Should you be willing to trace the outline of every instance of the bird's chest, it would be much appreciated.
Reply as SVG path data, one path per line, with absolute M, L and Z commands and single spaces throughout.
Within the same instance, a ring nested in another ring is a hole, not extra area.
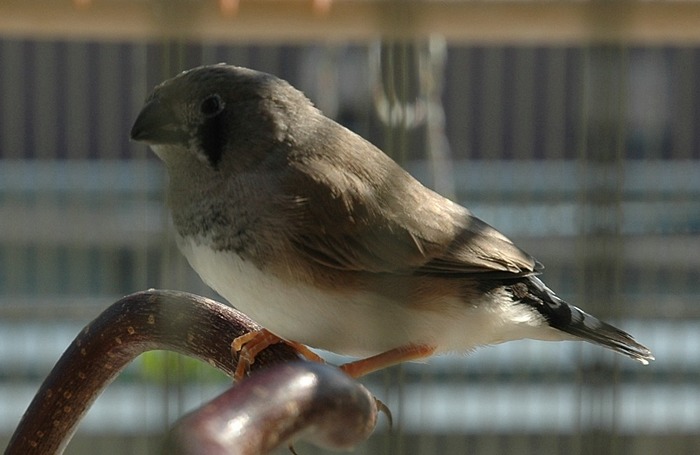
M 271 273 L 263 271 L 254 261 L 232 250 L 216 250 L 210 247 L 211 240 L 195 236 L 178 236 L 178 246 L 194 270 L 199 274 L 203 281 L 221 295 L 233 306 L 281 337 L 319 347 L 330 349 L 329 342 L 337 332 L 345 313 L 351 308 L 341 303 L 342 298 L 316 289 L 312 287 L 280 278 Z

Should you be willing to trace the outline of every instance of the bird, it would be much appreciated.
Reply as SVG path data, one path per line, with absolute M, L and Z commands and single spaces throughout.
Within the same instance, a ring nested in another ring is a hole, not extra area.
M 130 139 L 148 144 L 165 165 L 168 176 L 167 203 L 171 213 L 177 245 L 202 280 L 235 307 L 264 327 L 235 339 L 232 346 L 239 358 L 236 376 L 242 378 L 261 350 L 274 343 L 286 343 L 311 360 L 323 361 L 310 347 L 359 358 L 339 366 L 355 379 L 399 362 L 422 360 L 439 353 L 468 353 L 480 347 L 521 339 L 556 341 L 583 340 L 614 350 L 646 365 L 655 357 L 629 334 L 562 300 L 541 281 L 542 265 L 492 226 L 473 215 L 468 209 L 424 186 L 372 143 L 324 115 L 304 94 L 279 77 L 251 69 L 218 63 L 189 69 L 157 85 L 147 98 L 130 132 Z

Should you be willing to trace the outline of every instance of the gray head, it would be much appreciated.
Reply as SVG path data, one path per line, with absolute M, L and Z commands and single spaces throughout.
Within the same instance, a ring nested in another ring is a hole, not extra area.
M 271 148 L 292 144 L 301 138 L 320 114 L 305 96 L 285 81 L 271 75 L 240 67 L 219 64 L 190 69 L 158 85 L 148 98 L 131 131 L 131 139 L 150 144 L 159 156 L 170 166 L 189 161 L 194 157 L 213 171 L 222 167 L 240 169 L 246 169 L 268 158 L 275 158 L 268 153 Z M 225 159 L 227 152 L 237 156 Z M 295 125 L 294 131 L 290 131 L 289 125 Z

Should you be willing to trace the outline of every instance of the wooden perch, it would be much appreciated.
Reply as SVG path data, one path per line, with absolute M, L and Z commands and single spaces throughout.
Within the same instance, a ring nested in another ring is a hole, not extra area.
M 304 439 L 319 446 L 336 449 L 348 449 L 365 440 L 372 432 L 376 424 L 377 406 L 374 398 L 367 390 L 337 368 L 317 363 L 301 361 L 274 366 L 255 374 L 176 423 L 168 439 L 164 453 L 180 455 L 222 455 L 226 454 L 251 455 L 266 453 L 296 438 L 298 434 L 303 433 Z
M 134 358 L 148 350 L 169 350 L 200 359 L 230 375 L 235 371 L 236 361 L 231 355 L 230 344 L 235 337 L 260 327 L 246 316 L 230 307 L 209 299 L 183 292 L 151 290 L 130 295 L 116 302 L 84 328 L 63 354 L 40 388 L 21 420 L 6 450 L 5 455 L 58 454 L 63 452 L 82 418 L 99 395 Z M 197 425 L 207 419 L 217 422 L 225 422 L 235 418 L 237 412 L 254 413 L 262 418 L 257 421 L 256 438 L 264 439 L 266 450 L 283 445 L 313 425 L 312 440 L 329 447 L 346 448 L 360 442 L 370 435 L 376 421 L 376 407 L 371 399 L 371 407 L 361 404 L 369 394 L 362 386 L 330 367 L 303 363 L 285 364 L 300 359 L 293 350 L 284 344 L 277 344 L 260 353 L 252 367 L 252 371 L 284 363 L 276 370 L 251 376 L 225 394 L 203 407 L 201 415 L 193 414 L 182 420 L 173 433 L 171 441 L 212 441 L 217 438 L 210 430 Z M 271 404 L 255 394 L 259 389 L 274 394 L 283 390 L 273 403 L 283 408 L 289 404 L 303 408 L 304 412 L 282 418 L 260 407 Z M 350 441 L 339 438 L 348 427 L 348 420 L 335 417 L 317 426 L 316 413 L 322 420 L 328 411 L 343 415 L 345 403 L 349 403 L 348 416 L 365 431 L 357 433 L 358 440 Z M 260 450 L 244 452 L 230 447 L 245 447 L 248 442 L 238 440 L 234 434 L 227 433 L 228 453 L 264 453 Z M 337 398 L 330 396 L 340 391 L 349 395 Z M 247 438 L 252 434 L 244 432 L 237 435 Z M 180 451 L 189 454 L 206 452 Z M 187 443 L 179 450 L 187 450 Z

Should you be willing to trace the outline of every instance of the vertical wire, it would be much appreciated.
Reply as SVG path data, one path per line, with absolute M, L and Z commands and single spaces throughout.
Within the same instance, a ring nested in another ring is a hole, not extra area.
M 33 94 L 32 119 L 34 142 L 34 154 L 35 158 L 53 159 L 57 157 L 56 145 L 57 141 L 57 89 L 56 85 L 57 63 L 56 59 L 57 47 L 56 42 L 46 41 L 37 41 L 34 48 L 33 59 L 34 74 L 31 83 L 34 87 Z
M 442 38 L 434 36 L 428 39 L 426 44 L 421 50 L 425 57 L 419 59 L 419 81 L 426 100 L 427 146 L 427 162 L 430 167 L 432 187 L 439 193 L 453 200 L 457 198 L 452 154 L 446 130 L 445 109 L 442 97 L 447 59 L 447 42 Z
M 65 80 L 66 86 L 65 109 L 63 113 L 65 117 L 66 155 L 72 159 L 86 159 L 89 155 L 89 138 L 92 133 L 89 129 L 90 122 L 89 107 L 90 100 L 88 94 L 89 78 L 91 78 L 91 69 L 88 64 L 88 45 L 83 42 L 72 42 L 67 44 L 66 57 L 66 75 Z
M 0 150 L 3 159 L 26 159 L 25 142 L 26 133 L 25 126 L 25 120 L 27 113 L 25 94 L 27 81 L 23 72 L 27 66 L 25 60 L 27 56 L 26 50 L 27 44 L 22 40 L 4 39 L 0 48 L 0 59 L 3 63 L 0 67 L 0 88 L 3 94 L 3 99 L 0 105 L 2 122 L 0 124 Z
M 135 195 L 135 207 L 140 207 L 140 219 L 143 227 L 140 232 L 145 233 L 144 242 L 127 248 L 131 248 L 133 252 L 133 269 L 131 273 L 135 290 L 146 289 L 157 286 L 157 276 L 151 276 L 149 263 L 159 263 L 163 240 L 155 240 L 151 230 L 151 225 L 160 224 L 163 230 L 168 228 L 161 218 L 161 223 L 153 223 L 152 219 L 159 215 L 151 213 L 153 195 L 151 194 L 150 185 L 144 183 L 149 181 L 150 177 L 147 147 L 131 143 L 130 148 L 139 150 L 128 154 L 134 178 L 145 191 Z M 138 113 L 149 91 L 148 82 L 148 71 L 149 49 L 148 45 L 144 43 L 134 43 L 129 45 L 128 61 L 129 71 L 128 79 L 131 83 L 127 99 L 127 112 L 134 116 Z M 143 406 L 143 415 L 149 415 L 153 413 L 150 409 L 151 400 L 146 399 L 154 392 L 154 386 L 142 377 L 140 387 L 134 386 L 135 392 L 140 395 L 139 403 Z M 152 428 L 151 419 L 145 419 L 143 430 L 144 435 L 163 432 L 163 426 Z M 148 444 L 146 436 L 136 444 L 144 449 L 138 451 L 142 453 L 148 453 Z M 160 167 L 161 172 L 165 171 Z
M 589 109 L 591 78 L 591 48 L 586 46 L 581 49 L 580 70 L 582 74 L 580 101 L 580 107 L 577 111 L 578 127 L 576 133 L 578 137 L 577 146 L 577 164 L 579 178 L 577 200 L 578 231 L 576 235 L 577 251 L 576 295 L 580 301 L 584 301 L 585 291 L 585 267 L 586 261 L 581 253 L 587 249 L 584 242 L 585 224 L 585 207 L 587 203 L 587 198 L 585 190 L 586 182 L 585 177 L 587 170 L 587 160 L 589 117 L 587 113 Z M 572 444 L 572 454 L 583 454 L 583 437 L 584 417 L 580 409 L 576 416 L 575 438 Z M 582 369 L 577 367 L 577 382 L 578 402 L 582 403 L 586 398 L 586 386 Z M 578 346 L 576 363 L 581 365 L 583 346 Z
M 624 99 L 625 95 L 627 55 L 623 47 L 610 45 L 587 49 L 587 95 L 583 97 L 589 101 L 584 114 L 589 127 L 583 132 L 586 141 L 592 139 L 581 152 L 585 163 L 581 211 L 582 241 L 586 246 L 579 250 L 582 257 L 582 271 L 581 282 L 583 299 L 590 310 L 604 318 L 613 316 L 615 311 L 605 313 L 603 303 L 618 307 L 620 297 L 621 259 L 622 186 L 625 127 Z M 581 439 L 583 450 L 614 450 L 616 434 L 616 407 L 617 385 L 613 382 L 602 378 L 608 374 L 615 376 L 617 368 L 607 369 L 607 363 L 599 361 L 592 364 L 596 367 L 583 373 L 587 384 L 582 386 L 581 415 L 584 430 L 588 429 L 599 437 Z M 609 354 L 597 350 L 595 356 L 605 356 Z M 615 366 L 618 358 L 611 360 Z

